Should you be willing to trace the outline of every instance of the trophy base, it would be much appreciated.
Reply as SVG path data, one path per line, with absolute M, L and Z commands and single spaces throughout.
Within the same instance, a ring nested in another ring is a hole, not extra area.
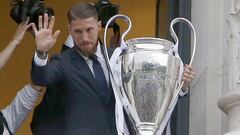
M 137 135 L 155 135 L 156 129 L 156 128 L 153 123 L 142 123 L 137 127 L 138 133 Z
M 139 131 L 138 135 L 154 135 L 153 131 Z

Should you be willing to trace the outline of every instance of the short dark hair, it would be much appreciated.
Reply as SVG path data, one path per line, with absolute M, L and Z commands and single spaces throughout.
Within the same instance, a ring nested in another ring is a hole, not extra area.
M 70 23 L 72 20 L 81 19 L 86 19 L 92 17 L 97 20 L 98 20 L 98 14 L 97 10 L 93 4 L 87 3 L 79 3 L 75 5 L 71 8 L 70 9 L 67 14 L 67 16 Z

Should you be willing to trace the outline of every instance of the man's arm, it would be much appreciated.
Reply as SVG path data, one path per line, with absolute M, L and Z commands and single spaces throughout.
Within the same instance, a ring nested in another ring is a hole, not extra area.
M 56 82 L 55 81 L 55 79 L 58 78 L 55 73 L 59 70 L 54 70 L 59 66 L 55 66 L 55 67 L 48 64 L 47 65 L 48 54 L 49 50 L 53 47 L 56 42 L 58 35 L 59 37 L 60 32 L 58 29 L 53 35 L 52 33 L 55 21 L 55 17 L 53 15 L 50 19 L 50 21 L 49 22 L 48 15 L 49 14 L 44 14 L 44 20 L 42 16 L 39 16 L 38 26 L 39 28 L 37 29 L 35 24 L 33 23 L 32 22 L 32 27 L 34 32 L 36 44 L 36 49 L 34 59 L 32 63 L 32 68 L 31 77 L 33 82 L 38 85 L 45 86 L 52 83 L 51 82 Z M 54 65 L 56 64 L 51 64 Z M 50 83 L 49 80 L 51 81 Z
M 29 113 L 33 108 L 37 99 L 41 92 L 42 87 L 35 85 L 31 84 L 27 84 L 29 85 L 26 85 L 19 91 L 14 99 L 11 103 L 11 104 L 6 107 L 6 108 L 2 110 L 3 116 L 5 117 L 9 127 L 12 132 L 15 133 L 16 131 L 21 125 L 28 115 Z
M 62 72 L 63 71 L 61 62 L 59 56 L 53 56 L 50 61 L 51 62 L 47 63 L 47 58 L 45 61 L 46 61 L 46 65 L 43 61 L 39 62 L 38 60 L 40 59 L 35 53 L 34 61 L 33 59 L 31 73 L 31 78 L 34 84 L 42 86 L 54 85 L 59 82 L 61 82 L 63 78 L 62 75 L 63 75 Z M 41 65 L 42 64 L 44 65 Z

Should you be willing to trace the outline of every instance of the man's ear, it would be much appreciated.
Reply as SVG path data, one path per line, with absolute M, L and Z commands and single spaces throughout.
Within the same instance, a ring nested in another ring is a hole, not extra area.
M 102 22 L 100 21 L 98 21 L 98 26 L 99 32 L 101 30 L 102 26 Z
M 71 33 L 70 26 L 71 25 L 67 25 L 68 29 L 68 32 Z

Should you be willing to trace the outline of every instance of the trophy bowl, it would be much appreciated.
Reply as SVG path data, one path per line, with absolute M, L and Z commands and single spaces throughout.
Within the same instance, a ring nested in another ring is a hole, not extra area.
M 122 68 L 121 73 L 122 87 L 121 91 L 126 94 L 127 99 L 129 102 L 129 107 L 131 111 L 127 110 L 131 119 L 133 123 L 140 135 L 150 132 L 154 133 L 158 130 L 159 125 L 163 119 L 171 100 L 173 96 L 174 91 L 177 86 L 180 61 L 182 61 L 171 53 L 169 51 L 173 45 L 173 43 L 167 40 L 155 38 L 150 38 L 145 37 L 141 38 L 137 38 L 126 41 L 128 48 L 120 57 L 121 65 Z

